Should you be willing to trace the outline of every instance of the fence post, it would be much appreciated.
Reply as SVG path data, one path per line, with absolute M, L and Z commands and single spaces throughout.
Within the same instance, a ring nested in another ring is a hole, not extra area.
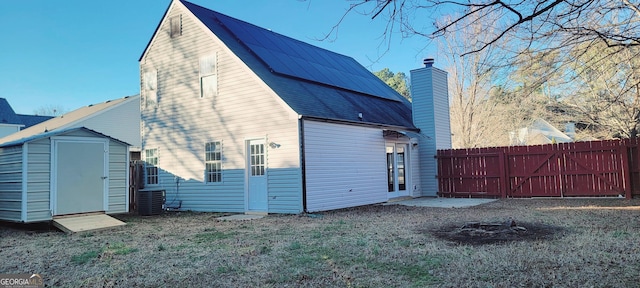
M 507 188 L 509 177 L 507 169 L 507 162 L 506 164 L 507 158 L 505 154 L 506 154 L 504 149 L 503 149 L 498 150 L 498 151 L 500 167 L 500 178 L 501 194 L 501 198 L 503 199 L 507 198 L 507 192 L 508 186 Z
M 618 148 L 621 153 L 620 154 L 622 158 L 622 171 L 621 171 L 623 178 L 623 182 L 625 193 L 625 199 L 631 199 L 632 197 L 631 184 L 632 186 L 631 180 L 632 168 L 630 164 L 629 157 L 629 153 L 630 145 L 626 145 L 626 141 L 622 140 Z

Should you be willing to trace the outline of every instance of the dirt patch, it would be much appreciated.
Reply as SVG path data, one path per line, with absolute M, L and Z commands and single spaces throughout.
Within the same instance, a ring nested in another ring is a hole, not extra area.
M 514 220 L 510 219 L 503 222 L 472 222 L 448 224 L 437 229 L 431 232 L 435 237 L 459 244 L 473 245 L 475 246 L 491 244 L 501 244 L 518 241 L 530 241 L 552 239 L 563 234 L 565 230 L 563 227 L 537 223 L 517 222 Z

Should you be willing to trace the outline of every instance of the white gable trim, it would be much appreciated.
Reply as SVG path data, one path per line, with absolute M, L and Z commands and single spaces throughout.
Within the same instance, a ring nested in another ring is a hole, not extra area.
M 170 15 L 170 13 L 174 8 L 176 4 L 181 2 L 178 0 L 172 0 L 172 1 L 166 11 L 155 30 L 153 35 L 152 36 L 143 53 L 139 60 L 140 63 L 143 63 L 145 60 L 148 52 L 155 42 L 156 36 L 161 30 L 162 24 L 164 24 L 166 20 L 167 22 L 168 20 L 168 15 Z M 182 5 L 181 6 L 186 9 L 187 8 Z
M 28 143 L 24 143 L 22 146 L 22 181 L 21 186 L 22 192 L 21 215 L 21 219 L 23 222 L 27 222 L 28 196 L 27 194 L 28 190 L 28 151 Z

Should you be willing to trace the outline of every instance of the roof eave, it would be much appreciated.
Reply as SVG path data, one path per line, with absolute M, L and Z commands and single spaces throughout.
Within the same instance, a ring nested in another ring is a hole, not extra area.
M 340 119 L 336 119 L 323 117 L 309 116 L 302 115 L 298 117 L 303 120 L 308 120 L 339 124 L 343 124 L 357 126 L 369 127 L 389 129 L 400 130 L 404 131 L 419 132 L 421 129 L 414 127 L 409 127 L 398 125 L 386 124 L 361 121 L 356 121 Z
M 45 132 L 28 137 L 23 138 L 3 143 L 0 144 L 0 148 L 22 145 L 26 143 L 50 137 L 57 135 L 74 131 L 81 130 L 94 134 L 98 136 L 102 136 L 110 139 L 116 142 L 118 142 L 126 146 L 130 146 L 132 145 L 126 142 L 110 136 L 96 131 L 85 127 L 76 127 L 74 128 L 57 130 L 48 132 Z

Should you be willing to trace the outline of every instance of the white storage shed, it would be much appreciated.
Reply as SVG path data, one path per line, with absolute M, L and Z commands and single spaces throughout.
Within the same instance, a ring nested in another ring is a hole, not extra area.
M 102 212 L 107 214 L 128 213 L 129 144 L 84 127 L 40 133 L 9 142 L 0 143 L 0 220 L 25 223 L 48 221 L 57 216 L 95 212 Z

